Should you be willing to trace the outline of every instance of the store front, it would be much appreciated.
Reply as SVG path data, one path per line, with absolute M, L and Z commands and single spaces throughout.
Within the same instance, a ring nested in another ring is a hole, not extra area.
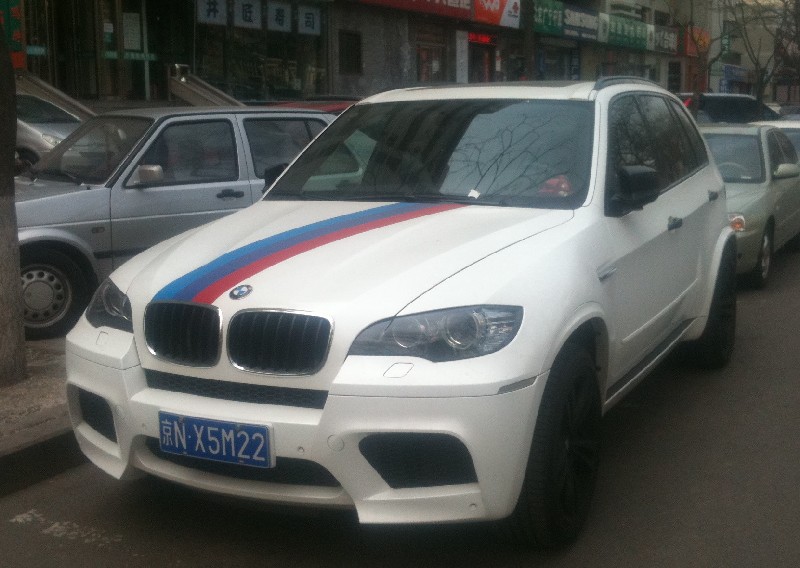
M 289 1 L 229 0 L 227 12 L 219 11 L 217 0 L 198 0 L 196 19 L 195 73 L 204 80 L 243 101 L 251 101 L 307 98 L 326 91 L 327 64 L 325 42 L 328 32 L 327 2 L 307 0 L 301 3 Z

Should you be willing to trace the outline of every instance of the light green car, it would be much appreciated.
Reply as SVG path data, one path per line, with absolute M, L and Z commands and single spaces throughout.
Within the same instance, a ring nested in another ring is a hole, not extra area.
M 772 126 L 755 125 L 702 126 L 701 130 L 726 185 L 727 193 L 727 205 L 731 226 L 736 231 L 738 250 L 737 273 L 744 276 L 753 287 L 762 288 L 770 276 L 773 253 L 785 245 L 798 246 L 800 230 L 800 167 L 796 150 L 784 133 Z

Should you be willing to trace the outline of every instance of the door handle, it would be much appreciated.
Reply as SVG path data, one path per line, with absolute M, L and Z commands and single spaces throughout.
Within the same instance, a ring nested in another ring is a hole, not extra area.
M 682 218 L 674 217 L 670 216 L 668 222 L 668 229 L 669 231 L 680 228 L 683 224 L 683 220 Z
M 714 201 L 718 199 L 720 192 L 718 191 L 709 191 L 708 194 L 709 201 Z
M 244 192 L 240 190 L 224 189 L 216 195 L 217 198 L 222 199 L 229 199 L 240 198 L 244 197 Z

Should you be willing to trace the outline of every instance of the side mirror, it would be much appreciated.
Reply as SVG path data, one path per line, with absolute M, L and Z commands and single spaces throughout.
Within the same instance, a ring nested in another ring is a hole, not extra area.
M 779 165 L 773 174 L 773 179 L 784 179 L 796 177 L 800 176 L 800 166 L 797 164 L 784 163 Z
M 624 166 L 618 170 L 619 184 L 619 190 L 610 198 L 611 214 L 621 216 L 633 210 L 640 210 L 647 204 L 656 200 L 660 194 L 658 173 L 655 169 L 640 165 Z
M 162 183 L 164 180 L 164 173 L 161 165 L 139 165 L 135 170 L 132 177 L 134 181 L 133 185 L 141 187 L 142 186 L 152 185 Z

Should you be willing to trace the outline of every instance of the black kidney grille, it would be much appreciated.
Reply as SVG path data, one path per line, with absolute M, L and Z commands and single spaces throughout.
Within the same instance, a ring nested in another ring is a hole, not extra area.
M 316 316 L 289 312 L 269 311 L 246 311 L 235 315 L 231 321 L 228 332 L 228 350 L 230 359 L 235 366 L 251 371 L 276 374 L 312 374 L 321 368 L 327 355 L 331 332 L 331 324 L 327 319 Z
M 158 302 L 148 305 L 145 315 L 145 336 L 148 347 L 157 357 L 183 365 L 208 367 L 214 365 L 220 358 L 220 317 L 218 309 L 210 306 L 181 303 Z

